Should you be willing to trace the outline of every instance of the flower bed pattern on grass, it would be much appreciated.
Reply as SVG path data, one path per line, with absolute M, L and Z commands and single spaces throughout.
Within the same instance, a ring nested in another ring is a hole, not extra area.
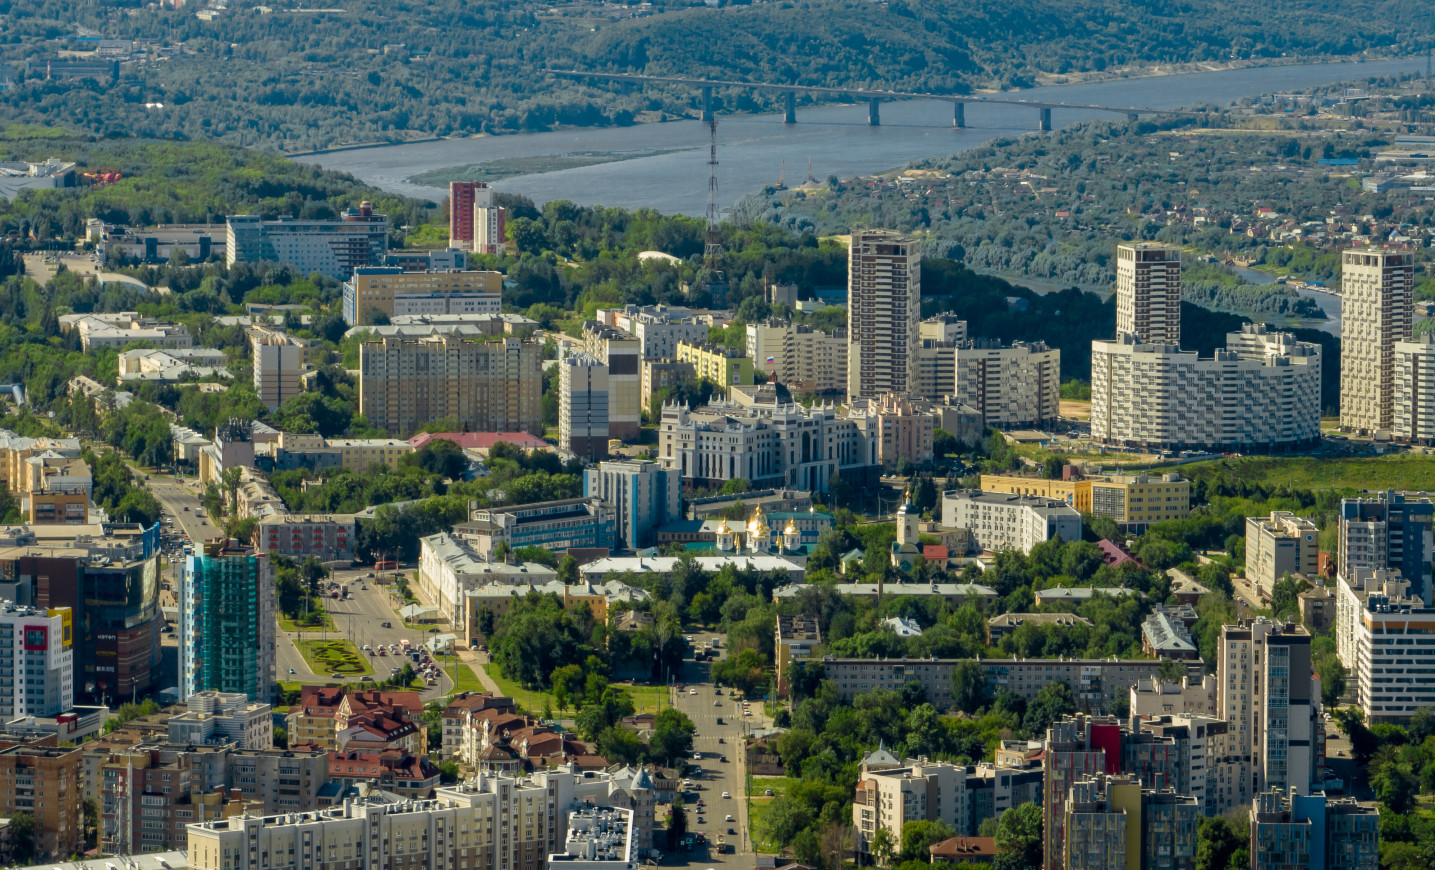
M 344 677 L 357 677 L 374 673 L 365 656 L 350 642 L 345 640 L 305 640 L 298 643 L 299 648 L 311 670 L 316 674 L 323 676 L 338 674 Z

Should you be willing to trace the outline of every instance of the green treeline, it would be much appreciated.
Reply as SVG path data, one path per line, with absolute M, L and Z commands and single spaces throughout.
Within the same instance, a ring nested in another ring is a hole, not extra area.
M 267 15 L 251 4 L 232 4 L 210 21 L 199 20 L 192 6 L 164 7 L 96 0 L 4 0 L 6 55 L 18 86 L 0 92 L 0 112 L 11 121 L 61 123 L 104 135 L 217 140 L 289 151 L 429 136 L 459 136 L 548 129 L 557 126 L 619 125 L 695 112 L 699 96 L 688 88 L 619 89 L 545 74 L 545 68 L 573 68 L 952 93 L 978 88 L 1030 86 L 1040 74 L 1111 72 L 1154 65 L 1395 51 L 1431 32 L 1431 21 L 1415 7 L 1360 0 L 1325 9 L 1287 0 L 1254 5 L 1225 1 L 1170 7 L 1125 0 L 1111 0 L 1097 7 L 1074 0 L 924 4 L 903 0 L 791 0 L 753 5 L 731 3 L 715 9 L 659 0 L 642 18 L 598 7 L 543 7 L 506 0 L 474 5 L 453 0 L 326 0 L 322 12 L 302 12 L 278 2 Z M 167 46 L 164 59 L 123 64 L 118 82 L 45 80 L 45 62 L 60 52 L 94 48 L 72 37 L 78 30 L 113 39 L 153 39 Z M 736 89 L 715 95 L 725 110 L 773 109 L 773 96 Z

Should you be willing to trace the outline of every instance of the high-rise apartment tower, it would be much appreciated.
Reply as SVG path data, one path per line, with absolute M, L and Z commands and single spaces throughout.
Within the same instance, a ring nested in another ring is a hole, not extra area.
M 1360 433 L 1371 433 L 1394 426 L 1395 366 L 1395 345 L 1412 339 L 1414 275 L 1413 254 L 1369 247 L 1346 251 L 1342 254 L 1340 428 Z
M 1136 336 L 1140 342 L 1180 345 L 1181 249 L 1153 243 L 1136 243 L 1117 246 L 1117 279 L 1116 283 L 1117 333 Z
M 887 393 L 907 394 L 915 387 L 915 366 L 920 337 L 921 258 L 919 241 L 885 231 L 859 230 L 852 234 L 849 256 L 847 390 L 850 398 L 865 398 Z

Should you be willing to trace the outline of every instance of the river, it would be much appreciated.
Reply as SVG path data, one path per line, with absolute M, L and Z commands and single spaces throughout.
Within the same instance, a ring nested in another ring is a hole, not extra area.
M 494 184 L 497 189 L 521 193 L 540 203 L 553 199 L 699 215 L 705 212 L 708 182 L 708 129 L 699 121 L 680 121 L 611 128 L 587 128 L 376 147 L 305 156 L 296 159 L 349 173 L 383 190 L 439 200 L 447 189 L 419 186 L 407 180 L 425 171 L 508 158 L 570 154 L 575 152 L 664 153 L 573 169 L 509 177 Z M 882 104 L 882 126 L 867 126 L 867 105 L 799 107 L 797 125 L 785 125 L 781 115 L 719 115 L 719 203 L 726 208 L 743 196 L 776 183 L 784 160 L 788 185 L 804 181 L 809 161 L 817 179 L 879 173 L 918 160 L 972 149 L 995 138 L 1034 131 L 1038 111 L 1020 106 L 968 103 L 965 129 L 954 129 L 950 103 L 922 100 Z M 1397 73 L 1424 71 L 1424 57 L 1361 64 L 1335 63 L 1239 69 L 1038 88 L 1013 94 L 1020 99 L 1164 109 L 1203 103 L 1224 105 L 1241 98 Z M 1059 127 L 1094 118 L 1121 118 L 1110 113 L 1074 110 L 1053 110 L 1053 125 Z
M 1306 321 L 1297 325 L 1321 330 L 1339 337 L 1341 330 L 1341 299 L 1338 295 L 1328 292 L 1312 290 L 1302 287 L 1295 289 L 1298 295 L 1314 301 L 1326 315 L 1326 319 Z M 1275 282 L 1276 278 L 1268 273 L 1257 270 L 1233 266 L 1233 271 L 1250 284 L 1270 284 Z

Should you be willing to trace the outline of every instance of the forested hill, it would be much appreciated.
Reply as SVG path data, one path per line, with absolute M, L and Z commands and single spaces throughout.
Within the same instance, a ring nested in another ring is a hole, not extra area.
M 346 144 L 590 125 L 624 124 L 692 112 L 696 95 L 687 89 L 618 91 L 544 75 L 543 68 L 566 67 L 945 92 L 1027 84 L 1038 75 L 1178 63 L 1416 50 L 1435 27 L 1420 5 L 1387 0 L 1277 0 L 1256 4 L 1228 0 L 1164 3 L 1151 0 L 974 0 L 962 3 L 919 3 L 914 0 L 794 0 L 704 8 L 663 0 L 641 7 L 581 1 L 534 5 L 510 0 L 353 0 L 236 2 L 219 9 L 124 0 L 0 0 L 0 114 L 12 121 L 64 123 L 104 135 L 212 139 L 291 152 Z M 119 80 L 45 78 L 49 62 L 99 49 L 103 38 L 106 57 L 119 59 Z M 730 109 L 764 109 L 749 92 L 719 93 Z M 129 46 L 129 40 L 157 40 L 158 44 Z
M 982 0 L 963 3 L 874 2 L 868 0 L 784 1 L 718 9 L 693 9 L 662 17 L 631 20 L 603 30 L 581 45 L 585 59 L 604 68 L 836 86 L 871 86 L 923 92 L 960 92 L 973 87 L 1028 87 L 1035 73 L 1072 73 L 1135 66 L 1297 55 L 1344 55 L 1392 45 L 1428 28 L 1407 5 L 1361 2 L 1337 4 L 1283 0 L 1258 4 L 1212 0 L 1167 3 L 1154 0 Z M 1388 28 L 1367 29 L 1363 14 L 1377 10 Z

